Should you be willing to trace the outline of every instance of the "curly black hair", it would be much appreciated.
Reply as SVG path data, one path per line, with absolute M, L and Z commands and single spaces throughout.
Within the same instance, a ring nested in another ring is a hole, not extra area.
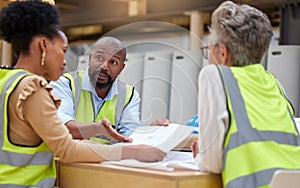
M 43 2 L 39 0 L 30 0 L 26 1 L 17 1 L 10 3 L 0 11 L 0 38 L 12 44 L 12 47 L 17 56 L 20 52 L 27 53 L 29 52 L 29 47 L 32 40 L 34 36 L 40 35 L 44 36 L 50 39 L 52 39 L 58 35 L 58 30 L 62 30 L 59 26 L 59 14 L 56 8 L 52 5 L 46 2 Z

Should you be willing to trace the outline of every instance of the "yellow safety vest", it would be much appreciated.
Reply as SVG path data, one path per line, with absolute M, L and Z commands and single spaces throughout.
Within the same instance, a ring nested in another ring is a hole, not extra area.
M 53 187 L 55 183 L 56 173 L 55 163 L 53 154 L 45 143 L 43 142 L 36 146 L 26 146 L 16 145 L 10 142 L 9 135 L 9 124 L 8 107 L 9 97 L 22 78 L 30 74 L 30 73 L 20 69 L 7 69 L 1 68 L 0 71 L 0 120 L 1 132 L 0 145 L 1 149 L 0 154 L 0 187 L 10 187 L 14 188 L 29 187 Z
M 266 72 L 263 66 L 258 64 L 241 67 L 234 67 L 218 66 L 224 85 L 230 117 L 230 125 L 224 141 L 224 150 L 222 175 L 224 187 L 228 188 L 247 187 L 269 187 L 272 176 L 276 170 L 283 169 L 300 169 L 300 137 L 293 118 L 293 110 L 291 105 L 284 95 L 282 89 L 274 76 L 270 73 Z
M 100 121 L 104 118 L 109 119 L 111 123 L 116 129 L 120 121 L 123 110 L 130 101 L 133 95 L 133 87 L 122 82 L 118 80 L 117 83 L 118 91 L 118 95 L 116 95 L 110 100 L 105 101 L 99 112 L 99 113 L 94 112 L 92 97 L 91 93 L 85 90 L 81 90 L 82 78 L 84 71 L 80 70 L 69 73 L 65 73 L 64 76 L 70 80 L 71 89 L 74 103 L 74 109 L 76 116 L 76 120 L 82 122 L 91 122 Z
M 229 188 L 244 187 L 269 187 L 271 179 L 275 171 L 281 169 L 300 169 L 300 160 L 299 133 L 293 118 L 293 110 L 291 105 L 284 95 L 280 85 L 272 74 L 265 71 L 264 67 L 258 64 L 241 67 L 234 67 L 218 66 L 220 73 L 222 77 L 226 95 L 228 108 L 230 115 L 230 124 L 224 142 L 224 150 L 222 175 L 224 187 Z

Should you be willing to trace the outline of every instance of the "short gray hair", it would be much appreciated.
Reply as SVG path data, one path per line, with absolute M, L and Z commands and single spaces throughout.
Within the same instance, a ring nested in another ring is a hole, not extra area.
M 230 1 L 227 1 L 223 3 L 213 12 L 212 17 L 211 38 L 210 42 L 214 44 L 220 43 L 224 43 L 229 51 L 231 55 L 231 59 L 234 66 L 243 66 L 253 64 L 260 63 L 262 57 L 268 48 L 273 35 L 272 28 L 271 24 L 266 14 L 255 8 L 248 5 L 238 5 Z

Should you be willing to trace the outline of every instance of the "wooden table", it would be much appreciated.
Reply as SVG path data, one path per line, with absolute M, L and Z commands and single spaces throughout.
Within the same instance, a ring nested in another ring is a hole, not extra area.
M 59 180 L 59 188 L 95 188 L 93 187 L 101 188 L 195 188 L 221 188 L 222 186 L 221 175 L 209 174 L 197 171 L 182 170 L 178 171 L 178 170 L 170 172 L 139 168 L 135 168 L 119 166 L 91 163 L 64 163 L 60 162 L 59 173 L 58 172 Z

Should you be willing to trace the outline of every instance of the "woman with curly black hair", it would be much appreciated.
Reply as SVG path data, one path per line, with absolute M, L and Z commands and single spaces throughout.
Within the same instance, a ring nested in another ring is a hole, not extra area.
M 57 109 L 61 101 L 51 94 L 52 87 L 48 85 L 48 81 L 57 80 L 64 71 L 64 67 L 66 63 L 64 60 L 64 53 L 68 47 L 67 37 L 59 26 L 59 16 L 56 8 L 48 3 L 35 0 L 36 1 L 17 1 L 9 4 L 0 11 L 0 38 L 12 44 L 13 51 L 18 56 L 16 65 L 12 69 L 4 68 L 0 68 L 0 149 L 0 187 L 53 187 L 56 176 L 56 172 L 53 158 L 55 156 L 59 157 L 61 161 L 70 162 L 100 162 L 106 160 L 117 160 L 129 158 L 133 158 L 142 161 L 153 161 L 162 160 L 166 153 L 150 146 L 140 145 L 125 145 L 117 144 L 110 146 L 100 144 L 95 142 L 83 140 L 74 140 L 68 130 L 57 116 Z M 124 141 L 130 141 L 130 139 L 118 134 L 115 130 L 111 128 L 109 121 L 103 119 L 101 126 L 97 127 L 97 131 L 101 130 L 104 135 Z

